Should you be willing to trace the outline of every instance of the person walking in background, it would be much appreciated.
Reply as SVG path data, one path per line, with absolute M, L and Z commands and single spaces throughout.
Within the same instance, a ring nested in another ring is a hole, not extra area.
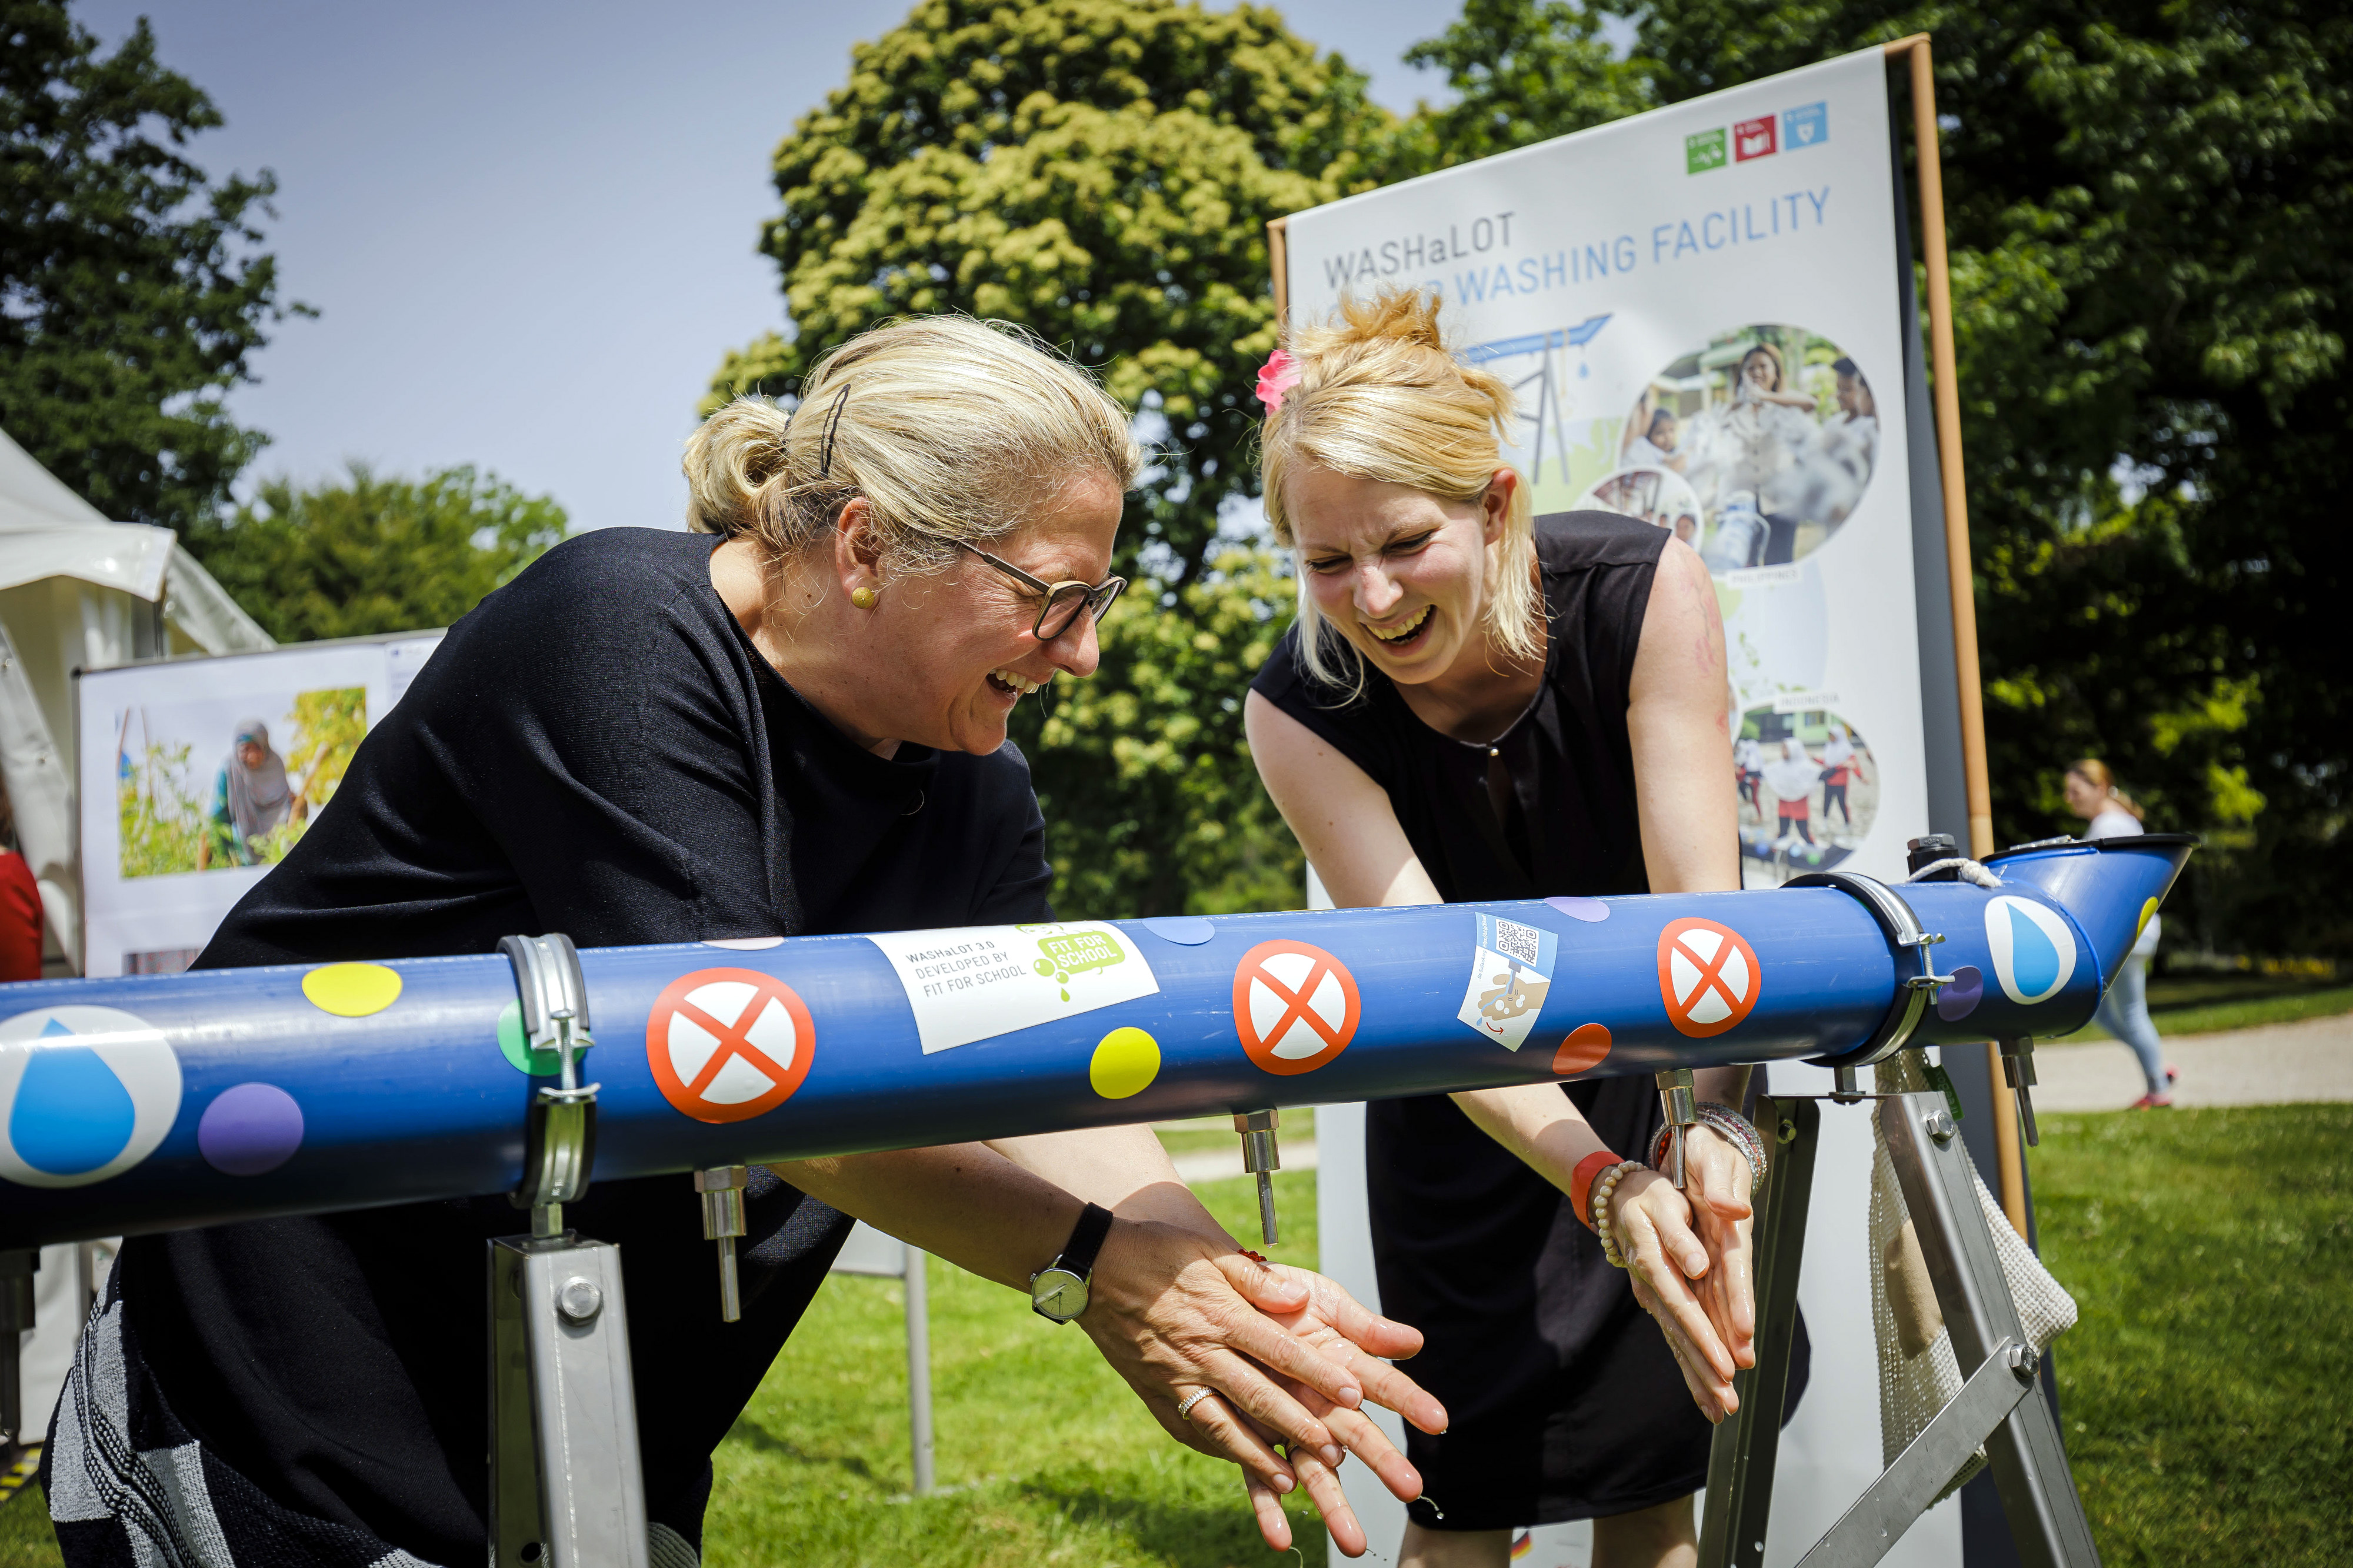
M 209 868 L 216 844 L 224 849 L 231 864 L 248 866 L 259 863 L 256 841 L 288 821 L 305 818 L 309 802 L 291 788 L 283 759 L 271 746 L 267 724 L 258 718 L 240 721 L 236 728 L 231 752 L 216 773 L 208 813 L 207 830 L 198 847 L 198 869 Z
M 1755 737 L 1743 735 L 1735 744 L 1734 750 L 1738 790 L 1762 819 L 1762 809 L 1758 790 L 1763 778 L 1764 752 L 1760 742 Z
M 2170 1108 L 2170 1091 L 2179 1071 L 2164 1062 L 2160 1038 L 2147 1010 L 2146 999 L 2147 969 L 2158 943 L 2162 918 L 2152 912 L 2131 951 L 2100 1002 L 2094 1019 L 2135 1052 L 2146 1079 L 2146 1092 L 2130 1109 Z M 2063 783 L 2068 809 L 2087 821 L 2086 840 L 2137 835 L 2145 831 L 2142 809 L 2118 788 L 2107 765 L 2097 758 L 2084 758 L 2072 765 Z
M 4 788 L 0 788 L 0 983 L 33 980 L 42 977 L 43 910 L 38 883 L 18 845 L 12 805 Z

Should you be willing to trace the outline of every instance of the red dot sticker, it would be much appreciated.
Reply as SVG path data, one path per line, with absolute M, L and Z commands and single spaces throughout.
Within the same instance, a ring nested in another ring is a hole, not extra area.
M 1659 984 L 1669 1019 L 1678 1032 L 1689 1037 L 1711 1037 L 1733 1028 L 1751 1013 L 1761 992 L 1761 969 L 1753 948 L 1735 931 L 1713 921 L 1689 917 L 1669 923 L 1660 936 L 1657 959 Z
M 1318 947 L 1285 939 L 1259 943 L 1245 954 L 1235 971 L 1232 994 L 1235 1028 L 1249 1058 L 1265 1071 L 1288 1076 L 1312 1071 L 1335 1058 L 1352 1039 L 1361 1019 L 1361 1000 L 1353 974 L 1334 955 Z
M 815 1031 L 809 1011 L 796 992 L 770 975 L 744 969 L 716 968 L 693 972 L 670 984 L 657 998 L 648 1022 L 648 1059 L 658 1088 L 674 1109 L 701 1122 L 722 1124 L 755 1118 L 788 1100 L 806 1078 L 812 1059 Z
M 1597 1023 L 1588 1023 L 1578 1027 L 1564 1037 L 1553 1059 L 1552 1069 L 1556 1075 L 1567 1076 L 1588 1071 L 1601 1064 L 1609 1055 L 1612 1042 L 1611 1033 L 1606 1026 Z

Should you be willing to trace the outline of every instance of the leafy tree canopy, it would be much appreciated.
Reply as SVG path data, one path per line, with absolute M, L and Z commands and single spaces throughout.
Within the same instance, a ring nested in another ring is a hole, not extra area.
M 2060 829 L 2059 775 L 2077 755 L 2102 754 L 2152 807 L 2152 824 L 2208 832 L 2184 936 L 2293 951 L 2353 951 L 2353 846 L 2346 835 L 2348 727 L 2341 623 L 2348 542 L 2340 498 L 2353 490 L 2353 395 L 2345 362 L 2346 310 L 2353 299 L 2353 12 L 2297 0 L 2149 5 L 2120 0 L 2006 0 L 1901 5 L 1851 0 L 1683 0 L 1674 5 L 1595 0 L 1582 10 L 1535 0 L 1471 0 L 1459 22 L 1410 57 L 1448 69 L 1460 102 L 1422 115 L 1399 143 L 1393 176 L 1569 131 L 1925 30 L 1934 37 L 1996 810 L 2000 831 L 2020 839 Z M 1638 25 L 1630 58 L 1613 60 L 1593 32 L 1602 15 Z
M 468 466 L 443 469 L 418 480 L 383 478 L 354 463 L 345 479 L 301 489 L 282 477 L 261 484 L 255 500 L 225 521 L 203 519 L 185 536 L 191 551 L 270 635 L 283 642 L 447 626 L 565 535 L 567 514 L 550 498 L 529 496 Z
M 248 376 L 248 355 L 264 343 L 263 326 L 301 307 L 280 307 L 273 258 L 254 250 L 275 184 L 270 174 L 214 181 L 183 155 L 189 138 L 223 121 L 204 91 L 160 64 L 145 21 L 110 56 L 70 16 L 64 0 L 0 0 L 0 425 L 53 473 L 111 517 L 184 529 L 215 512 L 265 438 L 231 420 L 221 395 Z
M 981 0 L 923 0 L 895 31 L 854 49 L 849 81 L 797 123 L 775 153 L 776 184 L 785 207 L 762 241 L 781 269 L 794 336 L 766 335 L 721 364 L 707 407 L 741 390 L 789 395 L 819 353 L 895 314 L 955 310 L 1020 322 L 1106 373 L 1111 391 L 1130 407 L 1166 420 L 1168 445 L 1123 535 L 1123 570 L 1151 542 L 1153 568 L 1175 581 L 1214 556 L 1220 506 L 1254 494 L 1252 378 L 1274 342 L 1264 222 L 1368 184 L 1359 149 L 1388 121 L 1365 97 L 1363 75 L 1287 32 L 1275 13 L 1245 4 L 1225 13 L 1164 0 L 1053 0 L 1018 7 Z

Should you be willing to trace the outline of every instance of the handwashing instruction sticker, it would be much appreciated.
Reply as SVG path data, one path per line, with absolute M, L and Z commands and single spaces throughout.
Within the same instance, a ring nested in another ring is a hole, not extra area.
M 1459 1021 L 1515 1052 L 1525 1041 L 1549 993 L 1558 942 L 1555 934 L 1530 925 L 1476 912 L 1477 936 L 1468 985 L 1458 1016 Z
M 1101 922 L 1050 922 L 1023 925 L 965 928 L 868 935 L 896 972 L 913 1013 L 923 1050 L 926 1055 L 1155 994 L 1161 989 L 1144 952 L 1116 928 Z

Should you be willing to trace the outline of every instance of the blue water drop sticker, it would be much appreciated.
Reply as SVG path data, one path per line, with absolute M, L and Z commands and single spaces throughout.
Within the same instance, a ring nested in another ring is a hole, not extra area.
M 37 1170 L 58 1176 L 78 1175 L 107 1164 L 126 1148 L 135 1130 L 138 1116 L 131 1093 L 94 1049 L 84 1046 L 47 1046 L 29 1053 L 11 1109 L 8 1136 L 19 1158 Z
M 2010 910 L 2011 938 L 2011 971 L 2019 991 L 2028 995 L 2040 996 L 2056 988 L 2061 974 L 2061 955 L 2056 946 L 2037 922 L 2014 905 Z

